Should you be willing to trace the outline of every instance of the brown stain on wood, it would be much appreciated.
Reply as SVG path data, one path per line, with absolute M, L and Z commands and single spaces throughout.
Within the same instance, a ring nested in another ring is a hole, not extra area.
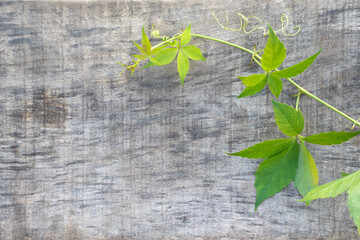
M 37 89 L 32 92 L 32 102 L 29 108 L 30 108 L 29 115 L 26 116 L 29 118 L 33 118 L 34 120 L 44 124 L 45 127 L 55 127 L 60 128 L 64 127 L 65 121 L 68 114 L 67 105 L 64 100 L 60 93 L 54 90 Z

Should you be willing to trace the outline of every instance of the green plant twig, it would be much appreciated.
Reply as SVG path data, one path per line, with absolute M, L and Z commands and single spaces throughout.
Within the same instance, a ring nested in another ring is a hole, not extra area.
M 357 125 L 360 126 L 360 123 L 346 114 L 334 107 L 324 101 L 316 96 L 312 94 L 302 87 L 296 83 L 290 78 L 285 78 L 296 87 L 303 93 L 314 99 L 325 106 L 329 108 L 340 115 Z M 198 34 L 191 34 L 192 36 L 206 39 L 219 42 L 222 43 L 238 48 L 249 53 L 254 56 L 260 60 L 262 59 L 261 56 L 256 53 L 255 52 L 248 49 L 232 43 L 219 39 L 211 37 Z M 261 63 L 254 58 L 254 59 L 261 67 Z

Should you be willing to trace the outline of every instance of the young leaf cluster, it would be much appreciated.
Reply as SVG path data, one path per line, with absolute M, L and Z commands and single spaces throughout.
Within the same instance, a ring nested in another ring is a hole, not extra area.
M 189 59 L 197 61 L 206 61 L 200 49 L 194 45 L 189 45 L 191 38 L 191 23 L 178 37 L 168 38 L 164 38 L 162 43 L 152 47 L 150 42 L 146 34 L 144 27 L 142 29 L 142 37 L 141 46 L 134 41 L 133 41 L 138 50 L 139 50 L 140 54 L 136 55 L 132 55 L 136 60 L 133 61 L 137 64 L 135 65 L 129 66 L 119 63 L 128 69 L 132 71 L 132 75 L 133 74 L 138 65 L 140 61 L 148 59 L 149 61 L 143 68 L 143 69 L 154 66 L 160 66 L 170 64 L 177 56 L 177 64 L 179 76 L 182 84 L 183 85 L 186 76 L 188 72 L 190 67 L 190 63 Z

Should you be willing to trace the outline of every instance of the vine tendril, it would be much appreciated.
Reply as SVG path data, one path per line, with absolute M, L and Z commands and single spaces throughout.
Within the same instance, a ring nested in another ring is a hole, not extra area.
M 226 21 L 225 26 L 222 24 L 220 22 L 213 11 L 211 11 L 215 19 L 219 25 L 223 28 L 227 30 L 234 31 L 242 31 L 247 34 L 249 34 L 259 29 L 262 29 L 264 33 L 264 36 L 268 35 L 269 33 L 270 32 L 263 27 L 262 26 L 256 27 L 248 31 L 247 32 L 246 27 L 249 23 L 249 18 L 254 18 L 257 22 L 263 25 L 263 23 L 261 19 L 253 15 L 248 16 L 250 17 L 245 17 L 243 14 L 239 13 L 236 14 L 240 17 L 239 21 L 240 23 L 240 27 L 238 28 L 232 28 L 228 27 L 229 23 L 228 16 L 227 12 L 225 12 L 225 19 Z M 293 34 L 289 34 L 285 32 L 286 27 L 287 29 L 288 23 L 288 17 L 286 14 L 282 14 L 280 19 L 281 21 L 281 28 L 275 31 L 276 32 L 280 31 L 286 36 L 291 37 L 289 36 L 294 36 L 298 34 L 300 30 L 300 26 L 296 25 L 293 30 L 298 30 Z

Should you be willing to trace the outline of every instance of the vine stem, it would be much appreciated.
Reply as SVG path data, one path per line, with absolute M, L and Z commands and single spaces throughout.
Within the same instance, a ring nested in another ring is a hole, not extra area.
M 299 108 L 299 106 L 300 96 L 302 92 L 300 90 L 299 93 L 296 95 L 294 96 L 297 96 L 296 105 L 296 110 L 300 109 Z
M 340 115 L 357 125 L 360 126 L 360 123 L 346 114 L 334 107 L 324 101 L 316 96 L 312 94 L 302 87 L 296 83 L 290 78 L 285 78 L 296 87 L 303 93 L 314 99 L 325 106 L 329 108 Z M 192 36 L 206 39 L 219 42 L 222 43 L 238 48 L 249 53 L 260 60 L 262 59 L 260 55 L 259 55 L 255 52 L 243 47 L 223 40 L 211 37 L 198 34 L 193 34 L 192 32 Z M 256 62 L 261 66 L 261 65 L 257 60 Z M 278 69 L 275 70 L 279 71 Z

